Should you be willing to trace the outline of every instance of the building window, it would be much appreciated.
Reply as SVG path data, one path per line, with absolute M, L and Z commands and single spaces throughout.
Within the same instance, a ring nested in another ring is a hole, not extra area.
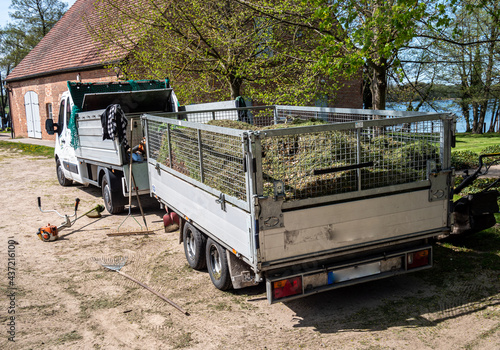
M 46 104 L 47 118 L 49 119 L 53 119 L 52 103 L 48 103 Z

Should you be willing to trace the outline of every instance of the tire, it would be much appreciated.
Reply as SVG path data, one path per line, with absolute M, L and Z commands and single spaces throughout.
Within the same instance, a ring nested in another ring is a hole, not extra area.
M 189 223 L 185 223 L 183 230 L 183 240 L 185 255 L 187 260 L 190 267 L 196 270 L 203 270 L 206 266 L 205 249 L 206 243 L 206 239 L 204 235 L 198 230 Z
M 63 168 L 59 160 L 57 160 L 56 165 L 56 169 L 58 181 L 60 185 L 65 187 L 70 185 L 72 184 L 72 180 L 67 179 L 64 174 Z
M 124 205 L 116 205 L 117 202 L 116 197 L 117 196 L 111 189 L 111 187 L 106 176 L 103 176 L 102 183 L 101 182 L 102 195 L 105 207 L 107 211 L 111 214 L 117 214 L 122 213 L 125 207 Z
M 232 288 L 232 282 L 230 276 L 225 248 L 224 248 L 210 238 L 208 238 L 206 246 L 206 262 L 208 271 L 213 284 L 220 290 L 227 290 Z

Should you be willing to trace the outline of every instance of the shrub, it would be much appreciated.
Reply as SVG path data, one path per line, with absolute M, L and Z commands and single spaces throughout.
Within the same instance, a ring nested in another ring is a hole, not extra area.
M 457 170 L 461 170 L 473 168 L 478 167 L 478 154 L 472 151 L 468 150 L 462 151 L 456 151 L 452 152 L 451 157 L 451 165 Z

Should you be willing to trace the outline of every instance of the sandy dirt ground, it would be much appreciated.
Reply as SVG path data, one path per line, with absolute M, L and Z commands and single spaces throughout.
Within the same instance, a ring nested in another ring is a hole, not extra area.
M 485 270 L 463 273 L 452 263 L 461 253 L 437 247 L 435 254 L 446 254 L 446 262 L 434 269 L 319 294 L 292 302 L 269 305 L 265 298 L 265 286 L 259 286 L 238 291 L 222 292 L 214 288 L 206 271 L 194 271 L 187 266 L 182 245 L 178 244 L 178 232 L 165 233 L 162 228 L 162 211 L 153 199 L 145 203 L 148 225 L 157 232 L 153 236 L 108 237 L 107 233 L 114 232 L 127 215 L 112 216 L 106 213 L 100 219 L 80 218 L 71 229 L 61 232 L 61 240 L 48 243 L 42 242 L 36 235 L 37 228 L 48 223 L 59 224 L 62 220 L 54 214 L 42 214 L 37 207 L 37 196 L 42 197 L 42 207 L 70 214 L 76 197 L 81 199 L 80 214 L 102 202 L 99 188 L 78 186 L 62 187 L 57 183 L 54 160 L 24 156 L 14 152 L 0 151 L 0 210 L 2 221 L 0 225 L 0 349 L 322 349 L 500 349 L 500 282 L 498 271 Z M 190 316 L 185 315 L 143 288 L 98 264 L 119 257 L 127 257 L 122 271 L 152 287 L 188 311 Z M 140 228 L 133 219 L 128 219 L 124 225 L 134 230 Z M 140 220 L 139 210 L 135 205 L 131 213 Z

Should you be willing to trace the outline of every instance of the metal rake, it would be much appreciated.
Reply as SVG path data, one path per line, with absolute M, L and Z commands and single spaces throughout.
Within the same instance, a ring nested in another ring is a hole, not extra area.
M 119 256 L 117 257 L 99 259 L 101 260 L 93 258 L 95 262 L 108 269 L 116 272 L 126 278 L 138 284 L 152 293 L 156 295 L 186 315 L 189 316 L 188 312 L 161 294 L 145 284 L 128 275 L 120 270 L 124 267 L 128 259 L 127 257 Z

